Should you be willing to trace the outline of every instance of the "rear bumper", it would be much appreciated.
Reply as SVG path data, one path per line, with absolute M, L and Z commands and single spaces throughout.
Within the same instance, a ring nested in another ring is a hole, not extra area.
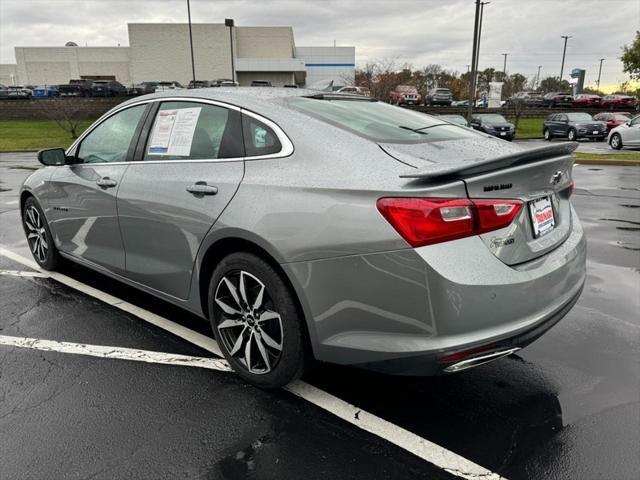
M 447 365 L 441 362 L 442 358 L 456 352 L 489 345 L 497 347 L 523 346 L 536 339 L 563 317 L 578 299 L 586 276 L 586 242 L 581 225 L 572 210 L 573 223 L 571 234 L 560 246 L 543 256 L 526 263 L 511 267 L 500 261 L 477 236 L 420 248 L 292 263 L 282 265 L 300 298 L 307 322 L 314 354 L 318 360 L 360 367 L 393 374 L 417 375 L 440 374 Z

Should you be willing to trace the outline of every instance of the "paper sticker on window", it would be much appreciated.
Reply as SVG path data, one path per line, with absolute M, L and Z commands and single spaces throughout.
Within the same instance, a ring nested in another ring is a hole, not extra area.
M 267 130 L 261 127 L 257 126 L 254 129 L 254 146 L 257 148 L 263 148 L 267 146 Z
M 193 108 L 167 110 L 163 110 L 158 113 L 148 148 L 148 155 L 189 156 L 198 119 L 201 111 L 201 107 L 195 107 Z

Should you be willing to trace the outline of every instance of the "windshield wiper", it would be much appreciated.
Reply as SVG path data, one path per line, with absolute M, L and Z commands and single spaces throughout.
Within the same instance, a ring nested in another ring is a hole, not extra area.
M 448 123 L 439 123 L 441 124 L 436 124 L 419 128 L 414 128 L 400 125 L 399 128 L 411 131 L 415 133 L 423 134 L 425 135 L 429 133 L 422 131 L 424 130 L 440 126 L 442 126 L 451 125 Z

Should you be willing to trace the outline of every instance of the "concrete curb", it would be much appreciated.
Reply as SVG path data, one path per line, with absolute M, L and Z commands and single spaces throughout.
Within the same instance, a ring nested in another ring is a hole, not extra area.
M 605 159 L 576 159 L 576 164 L 589 165 L 614 166 L 640 166 L 640 160 L 633 160 L 613 159 L 609 160 Z

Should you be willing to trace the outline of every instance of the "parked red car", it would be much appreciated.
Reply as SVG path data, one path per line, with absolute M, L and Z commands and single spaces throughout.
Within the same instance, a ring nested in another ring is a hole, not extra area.
M 610 109 L 619 108 L 631 108 L 635 107 L 637 101 L 634 97 L 626 95 L 618 94 L 614 94 L 605 96 L 602 100 L 602 107 L 606 107 Z
M 422 98 L 415 87 L 410 85 L 398 85 L 394 90 L 390 92 L 389 103 L 397 105 L 418 105 L 422 103 Z
M 591 94 L 579 94 L 574 96 L 572 104 L 574 108 L 579 107 L 587 108 L 588 107 L 600 107 L 602 103 L 602 99 L 599 95 Z
M 593 118 L 594 120 L 603 121 L 607 122 L 607 129 L 608 133 L 611 129 L 624 124 L 630 121 L 631 117 L 629 113 L 623 112 L 604 112 L 596 114 Z

